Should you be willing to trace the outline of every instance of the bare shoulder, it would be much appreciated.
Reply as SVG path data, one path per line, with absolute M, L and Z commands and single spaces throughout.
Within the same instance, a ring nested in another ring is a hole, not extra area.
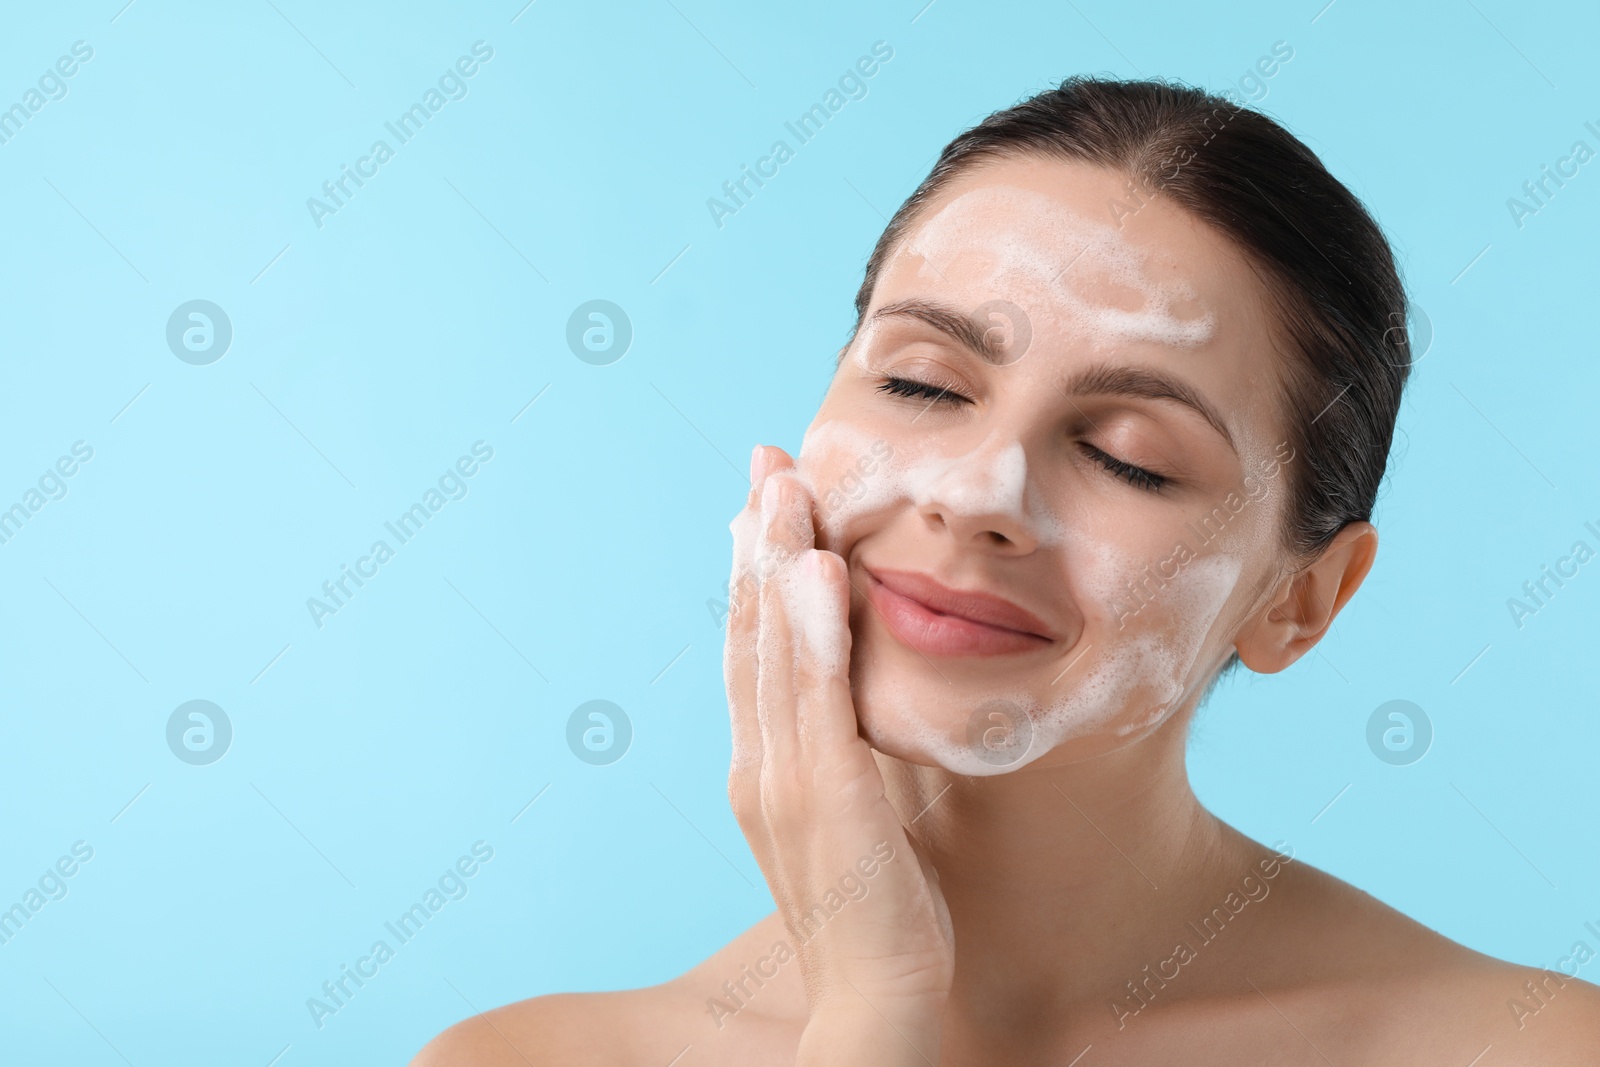
M 531 998 L 487 1011 L 458 1022 L 432 1039 L 411 1062 L 412 1067 L 514 1067 L 529 1063 L 589 1067 L 633 1062 L 628 1020 L 648 1021 L 661 994 L 661 986 L 620 992 L 553 994 Z
M 1600 935 L 1576 942 L 1568 954 L 1545 968 L 1526 966 L 1488 956 L 1456 942 L 1347 883 L 1308 865 L 1294 864 L 1300 906 L 1279 919 L 1297 927 L 1283 942 L 1297 944 L 1300 966 L 1316 961 L 1297 975 L 1287 970 L 1271 978 L 1283 998 L 1277 1005 L 1287 1016 L 1295 1004 L 1317 1019 L 1331 1045 L 1368 1063 L 1455 1062 L 1494 1067 L 1591 1067 L 1600 1062 L 1600 988 L 1578 976 L 1590 960 L 1600 975 Z
M 429 1042 L 411 1063 L 412 1067 L 523 1067 L 531 1062 L 544 1067 L 663 1067 L 693 1050 L 696 1065 L 770 1062 L 792 1053 L 805 1020 L 803 986 L 775 913 L 760 921 L 683 975 L 656 986 L 614 992 L 549 994 L 505 1005 L 456 1023 Z
M 1578 977 L 1579 966 L 1571 955 L 1550 968 L 1531 967 L 1472 953 L 1475 960 L 1439 974 L 1434 1000 L 1439 1003 L 1439 1034 L 1453 1029 L 1475 1032 L 1483 1037 L 1483 1067 L 1591 1067 L 1600 1061 L 1600 987 Z M 1592 946 L 1584 954 L 1592 959 Z

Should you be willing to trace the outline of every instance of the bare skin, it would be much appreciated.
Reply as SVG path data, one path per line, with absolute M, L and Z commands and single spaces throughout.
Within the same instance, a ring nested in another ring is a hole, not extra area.
M 1255 270 L 1219 235 L 1159 198 L 1116 220 L 1114 238 L 1077 220 L 1111 221 L 1105 204 L 1127 198 L 1121 175 L 1063 161 L 1009 160 L 963 175 L 885 264 L 865 325 L 843 357 L 798 465 L 778 448 L 757 449 L 747 507 L 735 521 L 735 583 L 726 666 L 734 741 L 729 796 L 779 909 L 681 977 L 646 990 L 541 996 L 476 1016 L 445 1031 L 417 1056 L 416 1067 L 462 1064 L 1235 1064 L 1576 1065 L 1600 1062 L 1600 989 L 1571 977 L 1507 964 L 1464 948 L 1294 856 L 1294 842 L 1258 845 L 1204 810 L 1184 766 L 1186 729 L 1204 686 L 1231 653 L 1263 674 L 1284 669 L 1316 645 L 1370 569 L 1378 538 L 1370 524 L 1352 523 L 1315 559 L 1292 558 L 1281 545 L 1282 481 L 1252 479 L 1278 460 L 1290 417 L 1271 388 L 1283 356 Z M 866 590 L 884 565 L 935 574 L 948 586 L 1003 595 L 1040 619 L 1033 644 L 1005 655 L 931 654 L 911 645 Z M 974 774 L 961 747 L 975 706 L 997 692 L 1027 709 L 1039 742 L 1016 764 Z M 917 298 L 968 311 L 1001 299 L 1028 324 L 1005 335 L 1013 358 L 991 361 L 916 316 L 873 313 Z M 1127 590 L 1229 492 L 1251 500 L 1147 602 L 1131 608 Z M 1172 398 L 1085 386 L 1082 371 L 1108 363 L 1178 379 L 1212 408 L 1219 426 Z M 854 484 L 867 441 L 887 442 L 913 492 L 885 492 L 861 508 L 830 490 Z M 1101 313 L 1138 309 L 1127 249 L 1144 264 L 1145 303 L 1162 283 L 1183 294 L 1156 323 Z M 934 386 L 917 397 L 884 393 L 885 375 Z M 1052 276 L 1077 263 L 1066 296 Z

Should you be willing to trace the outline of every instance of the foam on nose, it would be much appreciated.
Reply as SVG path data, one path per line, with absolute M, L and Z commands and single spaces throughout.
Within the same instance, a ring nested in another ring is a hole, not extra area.
M 1026 461 L 1020 443 L 1013 441 L 1004 448 L 992 453 L 983 448 L 949 459 L 935 458 L 911 468 L 909 483 L 911 501 L 920 507 L 942 504 L 962 514 L 1023 513 L 1023 499 L 1026 477 Z
M 877 439 L 843 420 L 829 419 L 812 427 L 805 437 L 797 461 L 797 473 L 814 491 L 822 512 L 822 527 L 832 542 L 855 517 L 906 500 L 921 508 L 937 502 L 961 514 L 1007 514 L 1019 518 L 1041 545 L 1060 541 L 1062 525 L 1057 517 L 1028 499 L 1028 466 L 1023 446 L 1014 439 L 995 449 L 990 438 L 970 452 L 951 457 L 936 454 L 907 459 L 900 451 L 893 452 L 870 473 L 859 476 L 851 493 L 831 492 L 835 487 L 823 483 L 817 466 L 840 455 L 857 459 L 870 454 Z

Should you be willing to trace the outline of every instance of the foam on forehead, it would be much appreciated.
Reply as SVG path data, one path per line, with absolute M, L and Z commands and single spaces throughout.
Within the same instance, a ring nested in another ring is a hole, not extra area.
M 1184 281 L 1155 281 L 1146 269 L 1148 253 L 1125 238 L 1120 228 L 1070 210 L 1058 200 L 1030 189 L 1006 185 L 986 185 L 963 192 L 941 208 L 905 240 L 904 251 L 922 258 L 940 280 L 959 257 L 986 263 L 985 278 L 998 293 L 1056 320 L 1065 337 L 1082 336 L 1099 345 L 1130 341 L 1145 341 L 1187 347 L 1202 345 L 1213 335 L 1216 317 L 1209 311 L 1197 318 L 1181 319 L 1171 309 L 1176 302 L 1196 300 L 1198 293 Z M 1129 311 L 1086 296 L 1088 279 L 1102 279 L 1142 296 L 1142 305 Z M 1016 223 L 996 225 L 996 218 L 1013 218 Z

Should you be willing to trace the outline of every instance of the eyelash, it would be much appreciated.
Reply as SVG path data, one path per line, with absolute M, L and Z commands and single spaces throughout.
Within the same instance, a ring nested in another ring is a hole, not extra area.
M 953 404 L 971 404 L 972 400 L 947 385 L 906 379 L 893 376 L 883 376 L 876 389 L 888 395 Z M 1125 462 L 1087 443 L 1083 443 L 1082 447 L 1088 455 L 1107 471 L 1138 489 L 1149 492 L 1159 492 L 1169 479 L 1164 476 Z
M 1166 476 L 1157 474 L 1118 459 L 1085 442 L 1082 446 L 1091 457 L 1108 471 L 1139 489 L 1150 492 L 1159 492 L 1168 480 Z
M 891 376 L 885 376 L 879 381 L 878 390 L 887 394 L 915 399 L 925 399 L 942 402 L 964 404 L 971 404 L 970 398 L 956 392 L 950 385 L 918 381 Z

